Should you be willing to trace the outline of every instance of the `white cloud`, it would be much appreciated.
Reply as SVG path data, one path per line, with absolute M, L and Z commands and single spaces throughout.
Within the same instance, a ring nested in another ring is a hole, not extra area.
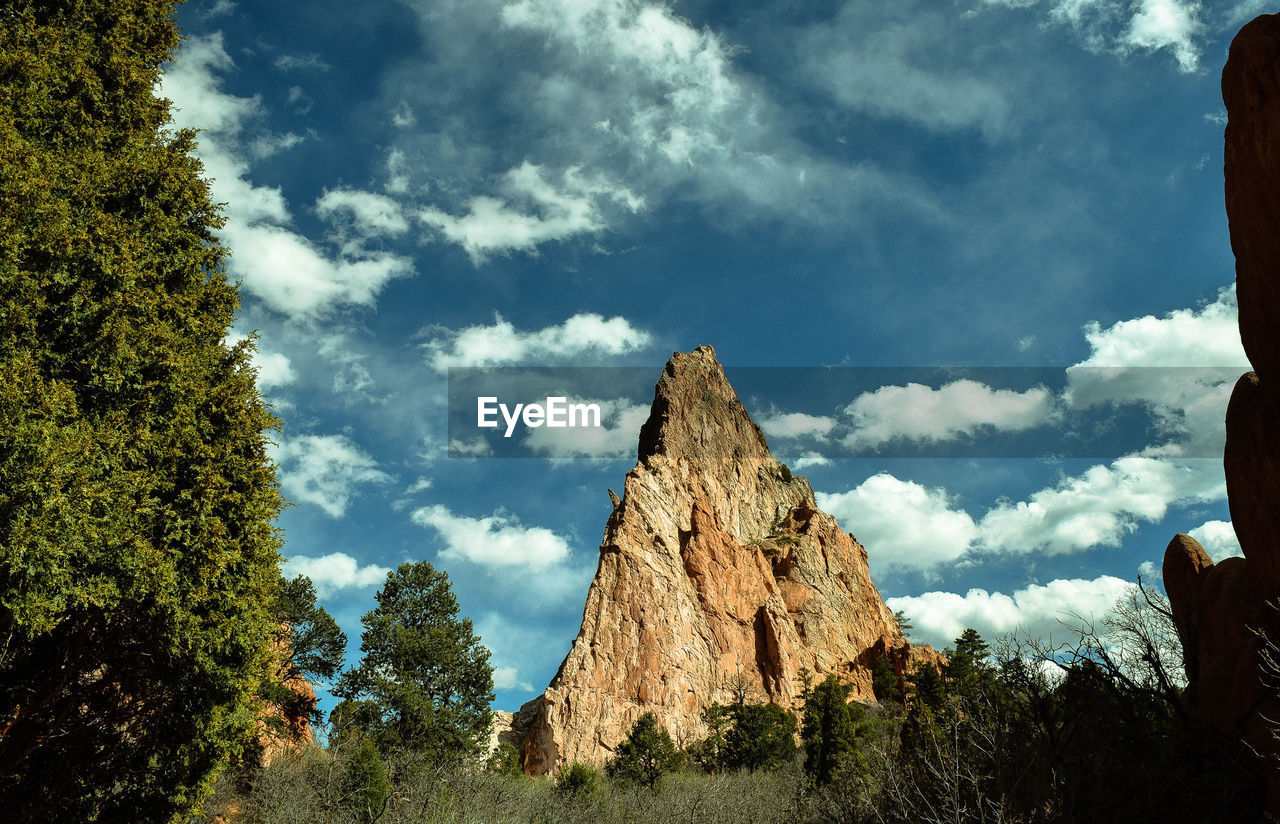
M 383 583 L 390 569 L 371 564 L 361 566 L 356 559 L 344 553 L 338 552 L 316 557 L 297 555 L 291 557 L 284 563 L 284 572 L 289 577 L 304 575 L 310 578 L 315 585 L 318 596 L 325 597 L 339 590 L 369 588 Z
M 467 561 L 489 567 L 525 566 L 534 569 L 542 569 L 566 560 L 571 553 L 566 540 L 546 528 L 522 526 L 514 517 L 499 512 L 485 518 L 473 518 L 455 515 L 441 504 L 416 509 L 411 515 L 411 520 L 420 526 L 435 529 L 447 546 L 440 554 L 440 558 Z
M 580 313 L 567 319 L 564 323 L 529 332 L 521 332 L 498 315 L 493 324 L 472 326 L 457 330 L 436 330 L 438 336 L 425 345 L 430 365 L 439 372 L 455 366 L 478 367 L 585 356 L 618 355 L 640 350 L 650 344 L 650 334 L 637 328 L 620 315 L 608 319 L 594 313 Z
M 1136 49 L 1155 51 L 1169 49 L 1183 72 L 1193 72 L 1198 68 L 1200 51 L 1196 38 L 1204 28 L 1197 16 L 1201 8 L 1198 2 L 1183 0 L 1042 0 L 985 0 L 986 4 L 1017 8 L 1047 6 L 1049 21 L 1071 27 L 1089 49 L 1124 55 Z
M 1016 553 L 1043 551 L 1050 555 L 1081 550 L 1097 546 L 1119 546 L 1124 536 L 1136 530 L 1138 521 L 1160 522 L 1171 504 L 1215 501 L 1225 497 L 1225 484 L 1219 464 L 1195 460 L 1183 462 L 1129 454 L 1107 466 L 1097 465 L 1078 476 L 1063 479 L 1057 486 L 1034 492 L 1027 501 L 999 503 L 980 520 L 978 545 L 986 550 Z
M 1175 437 L 1180 443 L 1162 447 L 1165 455 L 1220 456 L 1225 440 L 1224 416 L 1232 388 L 1241 371 L 1250 368 L 1238 334 L 1236 296 L 1233 286 L 1220 290 L 1216 300 L 1197 310 L 1179 309 L 1159 318 L 1150 315 L 1118 322 L 1106 328 L 1095 322 L 1084 327 L 1091 356 L 1067 370 L 1066 401 L 1077 408 L 1106 403 L 1144 403 L 1154 412 L 1162 434 Z
M 504 254 L 514 251 L 535 252 L 539 245 L 583 234 L 594 234 L 606 228 L 599 206 L 603 201 L 611 201 L 634 213 L 643 207 L 643 200 L 628 189 L 601 177 L 589 179 L 582 176 L 578 167 L 565 169 L 558 182 L 547 181 L 542 168 L 527 161 L 506 173 L 500 187 L 505 197 L 478 196 L 469 200 L 467 213 L 461 216 L 450 215 L 434 207 L 423 210 L 417 215 L 422 222 L 435 229 L 447 240 L 462 246 L 475 265 L 482 264 L 492 253 Z
M 492 448 L 488 441 L 481 435 L 469 441 L 458 439 L 452 439 L 448 442 L 447 449 L 450 457 L 475 458 L 486 457 L 492 454 Z
M 574 398 L 572 403 L 597 404 L 600 408 L 601 426 L 581 428 L 552 428 L 544 427 L 528 429 L 524 443 L 533 453 L 552 458 L 621 458 L 634 456 L 637 449 L 639 432 L 651 412 L 650 405 L 636 405 L 625 399 L 601 400 Z
M 630 0 L 608 0 L 598 3 L 583 3 L 578 0 L 521 0 L 504 6 L 501 16 L 506 27 L 540 32 L 577 56 L 576 63 L 612 77 L 615 90 L 625 93 L 612 118 L 595 119 L 647 154 L 678 164 L 689 163 L 704 153 L 724 151 L 726 124 L 717 122 L 744 94 L 731 72 L 728 49 L 713 32 L 697 30 L 662 5 Z
M 252 364 L 257 372 L 257 384 L 260 390 L 266 390 L 295 383 L 297 376 L 288 357 L 280 353 L 267 350 L 259 343 L 252 357 Z M 245 339 L 246 336 L 232 329 L 225 338 L 226 345 L 233 346 Z
M 845 530 L 855 535 L 867 549 L 877 568 L 896 566 L 921 569 L 956 559 L 966 552 L 978 532 L 973 520 L 965 511 L 951 508 L 952 500 L 943 489 L 930 489 L 911 481 L 903 481 L 884 472 L 869 478 L 857 487 L 844 493 L 816 493 L 818 506 L 837 518 Z
M 1201 544 L 1215 562 L 1231 557 L 1239 557 L 1244 555 L 1231 521 L 1210 520 L 1191 530 L 1187 533 Z
M 776 413 L 760 419 L 759 424 L 769 438 L 792 438 L 810 436 L 821 439 L 830 433 L 836 422 L 833 418 L 802 413 Z
M 793 461 L 791 467 L 796 471 L 802 471 L 810 467 L 825 466 L 830 466 L 833 462 L 825 456 L 813 451 L 808 451 Z
M 533 692 L 533 685 L 520 677 L 518 669 L 513 666 L 496 666 L 493 670 L 493 678 L 494 688 L 500 690 L 517 690 L 525 692 Z
M 951 644 L 966 628 L 972 627 L 988 640 L 1016 631 L 1036 639 L 1068 634 L 1059 622 L 1071 622 L 1073 614 L 1099 618 L 1108 611 L 1132 584 L 1114 576 L 1102 576 L 1096 579 L 1058 579 L 1043 585 L 1030 585 L 1009 595 L 975 588 L 963 595 L 947 592 L 930 592 L 917 596 L 889 598 L 886 603 L 894 611 L 903 610 L 913 625 L 912 638 L 940 649 Z
M 1020 393 L 1009 390 L 996 390 L 976 381 L 965 379 L 946 384 L 937 390 L 915 382 L 902 386 L 886 386 L 872 392 L 862 394 L 844 409 L 854 428 L 843 441 L 852 448 L 878 445 L 901 439 L 929 443 L 971 436 L 986 428 L 1015 432 L 1045 424 L 1053 419 L 1056 406 L 1055 394 L 1041 386 Z
M 424 476 L 420 476 L 415 482 L 405 489 L 403 494 L 410 495 L 418 493 L 426 490 L 432 488 L 433 484 L 433 480 Z
M 1197 17 L 1198 5 L 1177 0 L 1142 0 L 1140 8 L 1130 21 L 1130 25 L 1123 42 L 1134 47 L 1152 50 L 1170 47 L 1183 71 L 1192 72 L 1199 66 L 1199 52 L 1193 39 L 1202 27 Z
M 366 253 L 356 248 L 344 249 L 337 257 L 331 256 L 290 227 L 292 220 L 282 190 L 251 183 L 249 158 L 296 145 L 297 135 L 244 134 L 249 126 L 261 120 L 264 114 L 259 97 L 242 98 L 222 92 L 218 73 L 234 67 L 219 34 L 186 40 L 175 62 L 167 66 L 158 91 L 173 101 L 176 126 L 202 129 L 198 153 L 212 186 L 214 200 L 227 203 L 227 223 L 220 234 L 233 253 L 228 263 L 231 273 L 242 280 L 245 289 L 276 311 L 298 318 L 316 318 L 340 304 L 371 305 L 386 281 L 413 271 L 408 258 L 384 252 Z
M 1178 309 L 1158 318 L 1152 315 L 1121 321 L 1105 328 L 1095 321 L 1085 325 L 1085 337 L 1091 348 L 1091 355 L 1076 367 L 1249 367 L 1239 336 L 1237 302 L 1234 284 L 1220 290 L 1216 300 L 1198 309 Z
M 342 516 L 356 494 L 356 488 L 361 484 L 389 482 L 390 476 L 378 469 L 376 461 L 362 450 L 346 435 L 304 435 L 283 439 L 274 452 L 274 457 L 280 467 L 279 476 L 284 491 L 295 500 L 320 506 L 330 517 L 338 518 Z
M 340 215 L 349 216 L 357 232 L 365 236 L 396 236 L 406 232 L 409 226 L 398 202 L 388 197 L 370 192 L 346 188 L 340 188 L 326 191 L 316 202 L 317 215 L 325 219 L 333 219 Z

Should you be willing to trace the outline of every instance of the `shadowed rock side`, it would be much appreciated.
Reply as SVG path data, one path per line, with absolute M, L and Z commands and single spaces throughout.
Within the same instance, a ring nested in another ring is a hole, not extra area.
M 703 346 L 688 354 L 674 354 L 657 385 L 651 415 L 641 432 L 637 465 L 627 475 L 623 492 L 607 522 L 597 571 L 588 593 L 581 630 L 545 694 L 522 707 L 515 724 L 529 727 L 522 745 L 526 772 L 543 773 L 573 761 L 603 763 L 643 711 L 653 711 L 682 747 L 706 734 L 700 713 L 713 702 L 732 701 L 731 682 L 746 682 L 759 699 L 797 707 L 804 669 L 816 680 L 835 672 L 854 686 L 856 698 L 873 700 L 871 669 L 877 655 L 888 655 L 899 670 L 915 656 L 937 656 L 931 649 L 914 650 L 905 641 L 869 576 L 866 550 L 837 526 L 835 519 L 817 509 L 811 487 L 772 457 L 760 428 L 750 418 L 726 379 L 711 347 Z
M 1180 534 L 1167 547 L 1163 567 L 1164 581 L 1182 638 L 1188 679 L 1187 702 L 1217 729 L 1242 738 L 1266 759 L 1280 755 L 1273 729 L 1280 720 L 1280 705 L 1275 690 L 1264 686 L 1257 629 L 1280 643 L 1280 613 L 1267 604 L 1280 598 L 1280 15 L 1264 15 L 1247 24 L 1234 38 L 1221 82 L 1228 115 L 1225 137 L 1225 196 L 1236 267 L 1240 333 L 1254 371 L 1241 376 L 1234 389 L 1226 417 L 1225 475 L 1232 521 L 1245 557 L 1213 563 L 1195 539 Z M 1270 812 L 1280 812 L 1280 772 L 1268 770 Z

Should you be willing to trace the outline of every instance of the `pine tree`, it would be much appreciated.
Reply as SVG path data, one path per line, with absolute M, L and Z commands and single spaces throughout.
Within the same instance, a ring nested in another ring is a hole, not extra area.
M 334 711 L 359 715 L 384 751 L 406 748 L 440 756 L 476 752 L 490 727 L 493 683 L 488 650 L 480 644 L 469 618 L 458 618 L 459 606 L 446 574 L 425 561 L 403 564 L 389 575 L 377 597 L 377 606 L 362 618 L 362 663 L 344 674 L 333 692 L 346 701 Z
M 653 790 L 662 776 L 679 769 L 683 763 L 683 758 L 666 729 L 661 726 L 652 712 L 646 712 L 639 717 L 626 738 L 619 744 L 615 756 L 606 764 L 606 773 L 612 779 L 643 784 Z
M 221 220 L 193 154 L 194 133 L 168 130 L 168 104 L 153 95 L 162 62 L 171 59 L 179 40 L 170 0 L 11 0 L 0 11 L 0 806 L 7 821 L 167 820 L 191 808 L 253 727 L 253 695 L 267 667 L 280 547 L 274 520 L 282 505 L 264 436 L 276 423 L 256 391 L 249 341 L 229 348 L 224 342 L 238 305 L 237 290 L 223 275 L 224 250 L 213 235 Z

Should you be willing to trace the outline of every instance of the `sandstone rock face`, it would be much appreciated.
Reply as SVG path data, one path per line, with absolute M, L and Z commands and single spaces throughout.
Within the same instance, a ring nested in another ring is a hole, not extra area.
M 1280 277 L 1276 277 L 1280 259 L 1280 37 L 1280 15 L 1263 15 L 1244 26 L 1234 39 L 1222 78 L 1222 90 L 1229 116 L 1225 141 L 1226 202 L 1232 248 L 1235 254 L 1241 335 L 1248 358 L 1263 382 L 1273 387 L 1280 383 L 1280 336 L 1275 329 L 1280 321 Z
M 1259 631 L 1280 645 L 1280 613 L 1268 603 L 1280 600 L 1280 15 L 1264 15 L 1247 24 L 1233 40 L 1221 83 L 1228 112 L 1225 152 L 1225 189 L 1232 247 L 1236 257 L 1240 332 L 1254 371 L 1247 373 L 1236 383 L 1227 413 L 1224 465 L 1232 521 L 1245 556 L 1214 564 L 1197 542 L 1185 535 L 1176 536 L 1167 549 L 1164 561 L 1165 585 L 1182 640 L 1189 684 L 1186 699 L 1215 728 L 1244 740 L 1267 762 L 1280 755 L 1280 743 L 1274 735 L 1280 716 L 1280 695 L 1264 682 Z M 1263 768 L 1268 781 L 1268 811 L 1280 815 L 1280 777 L 1273 765 Z
M 869 576 L 866 551 L 815 505 L 812 488 L 771 456 L 763 434 L 741 404 L 709 346 L 671 357 L 657 386 L 651 414 L 640 435 L 639 457 L 607 522 L 597 572 L 589 590 L 580 633 L 545 694 L 520 710 L 530 721 L 523 752 L 526 772 L 547 772 L 573 761 L 603 763 L 642 713 L 651 710 L 682 747 L 706 735 L 700 713 L 712 703 L 732 700 L 731 684 L 748 684 L 757 699 L 797 707 L 805 670 L 816 681 L 833 672 L 853 685 L 856 698 L 873 699 L 870 667 L 877 655 L 889 654 L 897 667 L 921 653 L 907 645 Z
M 266 704 L 260 712 L 256 724 L 255 740 L 260 749 L 263 766 L 270 765 L 277 757 L 299 751 L 314 744 L 314 738 L 307 715 L 295 715 L 277 704 Z M 275 676 L 292 692 L 303 699 L 301 705 L 305 708 L 313 708 L 318 698 L 312 686 L 302 675 L 292 675 L 281 664 L 288 658 L 289 632 L 286 624 L 281 627 L 282 631 L 274 643 L 276 660 L 272 666 L 276 668 Z

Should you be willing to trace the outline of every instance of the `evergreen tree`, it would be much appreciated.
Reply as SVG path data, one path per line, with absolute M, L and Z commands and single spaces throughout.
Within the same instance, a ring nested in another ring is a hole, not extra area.
M 445 573 L 424 562 L 403 564 L 390 574 L 376 598 L 377 606 L 362 618 L 362 660 L 358 667 L 343 674 L 334 692 L 340 697 L 354 702 L 365 699 L 363 721 L 385 751 L 401 747 L 437 755 L 478 752 L 482 739 L 490 729 L 493 682 L 488 650 L 480 644 L 469 618 L 458 618 L 458 604 Z
M 645 712 L 636 722 L 626 738 L 619 744 L 616 754 L 606 765 L 606 773 L 612 779 L 643 784 L 653 789 L 663 775 L 677 770 L 682 766 L 683 758 L 666 729 L 660 726 L 653 712 Z
M 848 702 L 852 688 L 832 674 L 808 693 L 804 708 L 804 718 L 801 734 L 805 750 L 805 771 L 820 784 L 828 784 L 843 767 L 858 763 L 857 738 L 865 732 L 865 714 L 861 707 Z
M 167 820 L 191 808 L 253 727 L 255 691 L 268 667 L 279 556 L 274 520 L 282 504 L 263 435 L 276 423 L 256 391 L 249 341 L 229 348 L 224 342 L 238 305 L 237 289 L 223 275 L 224 250 L 213 235 L 222 222 L 193 153 L 194 133 L 168 131 L 168 103 L 153 96 L 161 64 L 172 58 L 179 41 L 170 0 L 10 0 L 0 12 L 0 709 L 0 804 L 7 821 Z
M 776 769 L 790 762 L 795 757 L 797 750 L 795 739 L 797 728 L 797 719 L 793 713 L 773 704 L 745 704 L 734 708 L 734 719 L 725 739 L 726 763 L 730 769 L 765 770 Z

